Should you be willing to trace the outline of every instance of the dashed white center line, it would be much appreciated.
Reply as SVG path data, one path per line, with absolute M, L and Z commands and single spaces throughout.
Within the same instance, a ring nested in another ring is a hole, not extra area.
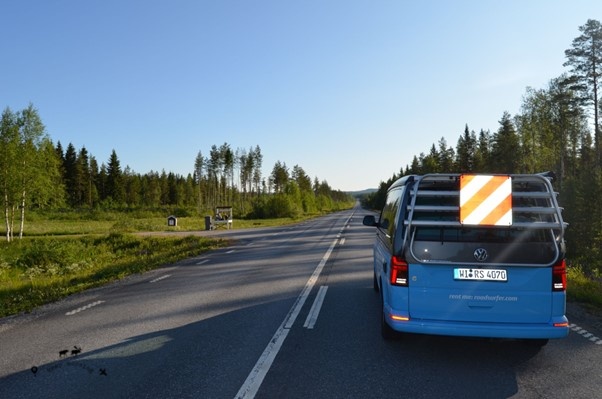
M 307 282 L 306 285 L 282 323 L 270 340 L 267 346 L 236 395 L 236 399 L 249 398 L 254 398 L 270 368 L 275 358 L 282 346 L 285 340 L 301 310 L 310 292 L 320 276 L 322 270 L 329 258 L 338 241 L 338 236 L 332 243 L 322 259 Z
M 100 300 L 89 304 L 71 311 L 70 311 L 64 314 L 67 316 L 70 316 L 99 305 L 105 302 L 105 301 Z
M 341 245 L 343 245 L 345 242 L 345 238 L 342 238 L 339 243 Z
M 234 250 L 230 250 L 226 252 L 226 254 L 230 254 L 236 251 Z
M 201 261 L 196 263 L 196 265 L 201 265 L 206 263 L 210 260 L 209 259 L 205 259 Z
M 165 275 L 161 276 L 157 278 L 150 281 L 150 283 L 154 283 L 162 280 L 167 278 L 171 276 L 172 275 Z

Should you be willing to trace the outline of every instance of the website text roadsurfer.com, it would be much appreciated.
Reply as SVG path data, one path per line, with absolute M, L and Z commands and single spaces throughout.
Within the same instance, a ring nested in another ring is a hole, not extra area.
M 449 297 L 450 300 L 466 300 L 485 301 L 498 302 L 502 301 L 511 302 L 517 302 L 519 297 L 513 296 L 487 295 L 476 295 L 454 294 L 450 294 Z

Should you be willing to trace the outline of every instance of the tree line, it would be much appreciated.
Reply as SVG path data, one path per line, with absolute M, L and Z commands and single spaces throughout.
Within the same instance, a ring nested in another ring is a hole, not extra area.
M 519 112 L 514 116 L 505 111 L 501 117 L 498 129 L 493 132 L 481 129 L 478 133 L 466 126 L 458 138 L 454 149 L 443 137 L 426 152 L 413 157 L 412 162 L 401 169 L 399 173 L 381 183 L 377 191 L 363 199 L 364 206 L 374 209 L 382 209 L 388 187 L 398 178 L 404 175 L 444 172 L 521 173 L 537 173 L 551 170 L 556 176 L 554 184 L 559 193 L 559 200 L 564 209 L 564 218 L 570 223 L 566 234 L 569 257 L 590 272 L 599 274 L 602 269 L 602 176 L 600 130 L 600 103 L 599 86 L 602 73 L 602 26 L 599 21 L 590 19 L 578 30 L 582 33 L 572 41 L 572 47 L 565 51 L 567 72 L 553 79 L 542 89 L 527 88 Z
M 8 107 L 3 111 L 0 123 L 0 192 L 2 196 L 6 241 L 12 241 L 15 236 L 22 238 L 24 230 L 26 209 L 108 209 L 127 210 L 139 208 L 151 209 L 170 208 L 190 214 L 190 208 L 202 215 L 211 215 L 216 206 L 232 205 L 235 217 L 275 218 L 282 217 L 296 217 L 307 213 L 326 212 L 351 206 L 354 200 L 347 194 L 332 189 L 326 181 L 311 180 L 300 165 L 296 165 L 290 170 L 282 161 L 277 161 L 270 176 L 262 177 L 263 155 L 259 146 L 247 149 L 234 149 L 227 143 L 211 146 L 206 158 L 199 150 L 192 172 L 186 176 L 164 171 L 153 171 L 143 174 L 136 173 L 128 167 L 123 168 L 115 150 L 111 152 L 108 162 L 100 162 L 83 147 L 78 150 L 70 142 L 65 149 L 59 141 L 55 146 L 48 135 L 37 110 L 30 104 L 25 110 L 14 112 Z

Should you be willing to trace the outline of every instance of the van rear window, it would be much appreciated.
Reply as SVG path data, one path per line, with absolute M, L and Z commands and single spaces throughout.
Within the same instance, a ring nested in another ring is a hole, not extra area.
M 414 241 L 464 242 L 479 243 L 512 243 L 516 242 L 529 243 L 540 243 L 553 241 L 553 237 L 549 231 L 538 229 L 498 228 L 481 228 L 477 227 L 473 228 L 465 227 L 460 228 L 454 227 L 416 227 Z

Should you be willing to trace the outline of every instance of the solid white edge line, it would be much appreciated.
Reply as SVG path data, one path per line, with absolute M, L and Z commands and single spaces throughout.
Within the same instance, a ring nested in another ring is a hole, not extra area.
M 338 241 L 339 233 L 314 271 L 301 294 L 297 298 L 295 303 L 269 342 L 267 346 L 236 395 L 235 398 L 239 399 L 246 398 L 254 398 L 281 347 L 306 300 L 311 290 L 315 284 L 322 270 Z
M 304 327 L 308 329 L 313 329 L 317 321 L 326 293 L 328 289 L 328 286 L 321 286 L 308 315 L 305 322 Z

